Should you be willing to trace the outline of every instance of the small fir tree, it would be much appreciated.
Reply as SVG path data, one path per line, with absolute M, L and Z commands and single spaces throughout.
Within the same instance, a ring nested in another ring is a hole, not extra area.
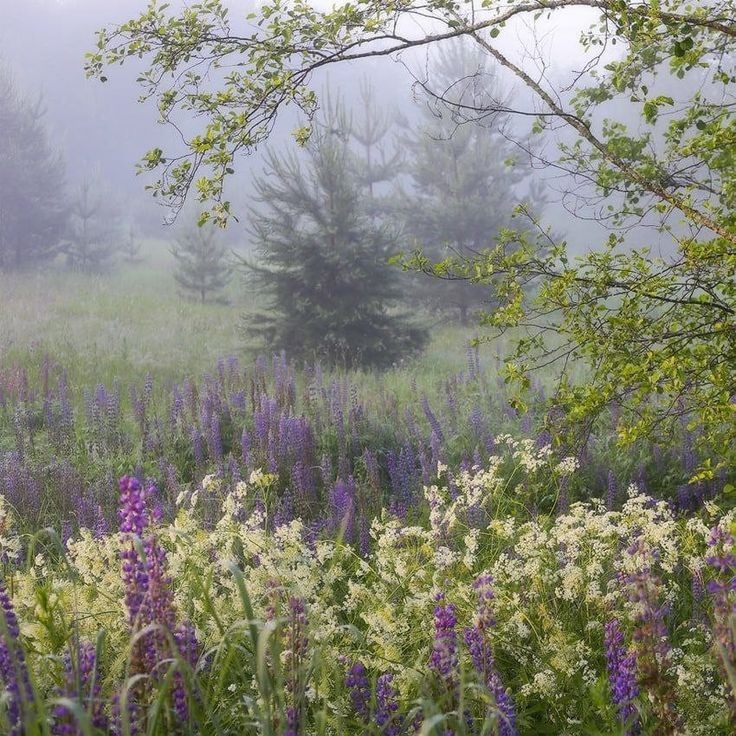
M 176 260 L 175 279 L 184 292 L 197 297 L 203 304 L 209 298 L 220 295 L 230 280 L 231 270 L 229 255 L 227 248 L 219 238 L 215 227 L 211 225 L 204 225 L 200 227 L 192 227 L 181 234 L 171 249 L 172 254 Z
M 44 112 L 40 101 L 34 103 L 20 95 L 9 73 L 0 67 L 0 269 L 7 270 L 21 268 L 55 256 L 58 252 L 65 230 L 68 210 L 65 198 L 64 167 L 62 159 L 50 146 L 44 122 Z
M 499 115 L 482 123 L 464 117 L 463 110 L 482 109 L 498 92 L 496 81 L 483 56 L 470 50 L 461 42 L 457 42 L 441 52 L 431 73 L 431 89 L 423 109 L 423 123 L 410 129 L 403 138 L 409 181 L 397 199 L 400 218 L 405 223 L 405 232 L 411 246 L 418 248 L 432 261 L 439 261 L 451 255 L 457 258 L 470 258 L 492 246 L 502 229 L 510 226 L 515 207 L 528 197 L 530 168 L 519 163 L 511 165 L 519 150 L 501 134 L 502 119 Z M 420 276 L 415 281 L 417 294 L 421 301 L 435 312 L 454 313 L 463 325 L 490 295 L 488 286 L 457 279 L 439 280 Z
M 64 248 L 69 266 L 74 269 L 86 272 L 101 272 L 109 266 L 115 251 L 116 231 L 116 215 L 109 196 L 103 192 L 101 185 L 85 178 L 72 201 L 69 221 L 68 238 Z
M 351 148 L 352 132 L 342 104 L 329 105 L 305 149 L 305 155 L 267 153 L 266 172 L 254 182 L 260 206 L 251 211 L 251 230 L 259 257 L 255 263 L 248 263 L 252 279 L 269 300 L 269 309 L 248 323 L 248 331 L 263 338 L 270 349 L 287 351 L 292 356 L 348 366 L 385 367 L 423 347 L 427 333 L 398 311 L 401 273 L 387 264 L 389 256 L 394 252 L 396 240 L 390 229 L 377 218 L 364 193 L 366 166 Z
M 126 262 L 131 264 L 140 262 L 144 259 L 141 254 L 142 242 L 134 226 L 130 225 L 127 230 L 120 244 L 118 249 L 121 256 Z

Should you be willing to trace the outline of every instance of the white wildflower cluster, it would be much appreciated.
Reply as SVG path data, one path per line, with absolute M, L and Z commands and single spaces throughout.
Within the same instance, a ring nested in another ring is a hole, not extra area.
M 557 465 L 555 469 L 556 475 L 565 476 L 573 475 L 580 467 L 580 463 L 577 457 L 573 456 L 569 456 L 562 459 Z
M 511 450 L 511 456 L 528 472 L 535 472 L 541 469 L 549 466 L 553 452 L 551 445 L 547 444 L 538 448 L 534 439 L 526 438 L 519 440 L 515 439 L 509 435 L 500 435 L 495 438 L 496 445 L 504 445 Z
M 0 495 L 0 561 L 6 564 L 15 562 L 19 560 L 21 553 L 21 541 L 14 527 L 13 515 L 5 497 L 6 496 Z
M 572 504 L 568 512 L 556 517 L 499 515 L 481 529 L 468 523 L 469 511 L 504 493 L 510 472 L 500 457 L 491 459 L 487 468 L 456 474 L 445 468 L 437 475 L 455 481 L 456 497 L 442 484 L 424 489 L 430 512 L 429 525 L 408 526 L 386 512 L 370 524 L 371 551 L 364 557 L 342 542 L 312 537 L 300 519 L 273 529 L 254 497 L 271 487 L 272 477 L 260 472 L 227 488 L 217 476 L 207 476 L 192 496 L 181 500 L 175 521 L 156 530 L 165 550 L 177 608 L 193 622 L 205 651 L 224 651 L 235 632 L 247 630 L 234 567 L 248 592 L 257 622 L 266 621 L 269 611 L 296 596 L 304 602 L 309 624 L 309 641 L 324 662 L 361 661 L 372 673 L 390 671 L 400 697 L 414 703 L 424 691 L 434 632 L 432 619 L 438 591 L 456 607 L 458 633 L 480 620 L 474 583 L 480 573 L 491 576 L 494 626 L 490 636 L 498 664 L 513 663 L 514 698 L 520 710 L 526 707 L 549 712 L 557 733 L 573 733 L 589 716 L 589 704 L 577 696 L 607 682 L 602 649 L 603 626 L 615 613 L 629 636 L 637 614 L 623 596 L 621 579 L 656 563 L 663 602 L 675 600 L 682 575 L 703 570 L 709 529 L 703 521 L 677 519 L 666 503 L 655 501 L 632 487 L 621 512 L 608 511 L 600 500 Z M 120 573 L 120 534 L 97 538 L 84 530 L 68 544 L 69 568 L 53 565 L 42 555 L 31 568 L 14 574 L 14 603 L 34 651 L 46 656 L 54 650 L 46 620 L 73 620 L 83 636 L 92 639 L 104 627 L 111 650 L 124 652 L 130 635 L 121 601 L 124 593 Z M 679 626 L 672 662 L 689 734 L 716 733 L 718 720 L 728 714 L 727 695 L 706 629 L 702 622 Z M 548 449 L 539 450 L 527 441 L 497 438 L 526 470 L 544 467 L 561 476 L 576 471 L 577 460 L 567 457 L 555 465 Z M 335 710 L 347 708 L 341 678 L 330 672 L 309 695 L 325 698 Z M 222 497 L 221 518 L 205 526 L 198 513 L 195 493 Z M 225 692 L 240 709 L 253 672 Z M 0 500 L 0 545 L 13 534 L 6 506 Z M 461 642 L 459 652 L 465 672 L 473 667 Z

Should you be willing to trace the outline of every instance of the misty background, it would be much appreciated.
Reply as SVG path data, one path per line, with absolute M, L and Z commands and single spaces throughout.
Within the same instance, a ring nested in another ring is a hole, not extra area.
M 171 128 L 158 124 L 154 100 L 140 103 L 134 63 L 110 71 L 106 85 L 84 78 L 84 54 L 94 48 L 97 30 L 129 19 L 144 7 L 140 0 L 23 0 L 0 0 L 0 61 L 12 75 L 21 93 L 42 98 L 51 143 L 63 155 L 69 187 L 78 186 L 87 177 L 105 188 L 116 207 L 124 209 L 123 217 L 150 236 L 170 238 L 170 229 L 162 225 L 168 214 L 145 192 L 146 176 L 136 176 L 135 165 L 149 148 L 176 146 L 176 134 Z M 359 106 L 359 82 L 366 78 L 374 88 L 376 100 L 410 126 L 421 118 L 421 108 L 429 103 L 416 82 L 423 79 L 433 60 L 420 50 L 397 63 L 385 58 L 336 67 L 315 82 L 318 89 L 327 86 L 343 98 L 348 109 Z M 577 190 L 578 185 L 562 174 L 538 164 L 534 175 L 545 195 L 544 221 L 558 234 L 564 235 L 575 250 L 585 248 L 601 239 L 602 226 L 596 221 L 571 217 L 569 210 L 575 206 L 563 193 Z M 539 39 L 530 28 L 517 28 L 514 37 L 520 48 L 541 51 L 550 65 L 539 73 L 562 79 L 584 64 L 584 58 L 569 55 L 580 30 L 589 24 L 594 16 L 581 10 L 579 27 L 555 28 Z M 252 177 L 262 169 L 263 150 L 237 161 L 237 171 L 228 193 L 241 217 L 252 194 Z M 297 147 L 290 135 L 298 120 L 288 112 L 279 122 L 268 145 L 278 148 Z M 499 82 L 515 108 L 535 109 L 528 92 L 499 74 Z M 237 248 L 247 248 L 247 235 L 235 225 L 227 238 Z M 526 120 L 515 117 L 505 123 L 513 135 L 523 139 Z M 545 142 L 535 141 L 535 150 L 542 156 L 559 141 L 555 133 Z M 242 18 L 254 3 L 233 2 Z M 528 156 L 519 150 L 520 160 Z

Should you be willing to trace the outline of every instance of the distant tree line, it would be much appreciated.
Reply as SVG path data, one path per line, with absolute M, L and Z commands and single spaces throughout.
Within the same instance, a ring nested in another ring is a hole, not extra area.
M 129 261 L 139 258 L 140 244 L 134 230 L 130 229 L 126 237 L 122 233 L 122 216 L 99 177 L 89 177 L 75 187 L 70 187 L 66 179 L 63 156 L 54 148 L 45 123 L 42 99 L 24 96 L 7 69 L 0 67 L 0 206 L 0 270 L 16 270 L 32 267 L 55 258 L 61 258 L 73 269 L 88 272 L 99 272 L 108 268 L 117 253 Z
M 18 92 L 9 73 L 0 68 L 0 179 L 0 268 L 5 270 L 20 268 L 49 258 L 57 254 L 65 236 L 68 212 L 64 189 L 64 166 L 61 157 L 51 147 L 43 121 L 42 101 L 25 98 Z

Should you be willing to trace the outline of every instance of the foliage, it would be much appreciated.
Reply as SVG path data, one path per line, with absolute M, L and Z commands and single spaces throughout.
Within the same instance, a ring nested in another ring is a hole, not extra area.
M 218 202 L 213 215 L 226 218 L 229 206 L 220 200 L 223 179 L 237 151 L 254 146 L 268 134 L 278 110 L 290 102 L 311 113 L 316 99 L 308 84 L 313 71 L 333 63 L 425 47 L 459 36 L 468 37 L 527 88 L 537 101 L 535 131 L 562 127 L 574 136 L 549 163 L 572 174 L 588 200 L 598 201 L 597 217 L 615 229 L 605 247 L 573 260 L 563 242 L 542 259 L 529 239 L 508 233 L 496 250 L 469 264 L 450 261 L 435 269 L 420 260 L 414 264 L 448 277 L 498 281 L 505 306 L 486 319 L 494 327 L 519 326 L 531 332 L 508 367 L 509 378 L 526 381 L 528 369 L 559 357 L 558 366 L 583 358 L 591 367 L 590 380 L 580 387 L 563 386 L 559 400 L 587 425 L 611 400 L 626 406 L 619 433 L 625 441 L 668 430 L 680 415 L 687 417 L 704 442 L 717 449 L 734 447 L 734 262 L 736 194 L 734 183 L 734 27 L 727 21 L 736 14 L 733 0 L 694 4 L 681 0 L 664 3 L 570 0 L 548 3 L 467 2 L 344 2 L 322 13 L 303 1 L 285 9 L 280 2 L 261 4 L 257 31 L 234 42 L 228 31 L 230 20 L 221 3 L 213 0 L 184 15 L 155 5 L 134 20 L 100 35 L 98 52 L 89 56 L 89 72 L 99 74 L 105 66 L 142 54 L 150 60 L 150 72 L 142 78 L 150 94 L 158 95 L 165 118 L 172 118 L 180 107 L 207 116 L 206 128 L 182 159 L 173 159 L 157 149 L 146 157 L 146 167 L 164 172 L 157 191 L 175 199 L 186 193 L 182 184 L 201 172 L 198 195 Z M 525 20 L 543 29 L 557 19 L 563 23 L 583 6 L 597 11 L 600 20 L 580 36 L 588 56 L 584 70 L 555 86 L 535 65 L 545 61 L 521 49 L 516 56 L 499 43 Z M 236 67 L 215 96 L 192 65 L 195 57 L 221 64 L 236 58 Z M 625 105 L 638 111 L 639 125 L 629 130 L 617 116 Z M 539 282 L 539 297 L 531 306 L 524 301 L 522 286 Z M 161 71 L 180 70 L 178 85 L 166 89 Z M 478 114 L 529 111 L 495 103 Z M 682 86 L 662 95 L 658 81 L 685 80 Z M 639 224 L 649 226 L 668 248 L 653 244 Z
M 396 240 L 392 232 L 363 202 L 362 186 L 376 183 L 375 174 L 370 174 L 350 146 L 351 126 L 339 102 L 329 110 L 304 150 L 304 155 L 268 153 L 266 171 L 254 182 L 259 206 L 251 212 L 250 225 L 259 261 L 247 264 L 256 285 L 267 295 L 268 311 L 259 314 L 249 325 L 250 332 L 261 335 L 271 350 L 285 350 L 295 357 L 349 366 L 384 367 L 419 350 L 426 342 L 426 332 L 395 311 L 400 297 L 400 275 L 387 264 Z M 367 194 L 369 206 L 375 201 Z
M 64 164 L 50 146 L 43 119 L 42 100 L 33 101 L 22 96 L 7 70 L 0 68 L 0 128 L 3 132 L 0 141 L 0 270 L 16 269 L 48 259 L 57 253 L 64 233 L 67 215 L 64 186 Z
M 176 260 L 175 280 L 184 291 L 197 296 L 203 304 L 207 297 L 220 294 L 228 283 L 231 274 L 230 255 L 226 246 L 218 236 L 217 231 L 213 226 L 206 226 L 192 228 L 181 234 L 171 250 L 172 254 Z

